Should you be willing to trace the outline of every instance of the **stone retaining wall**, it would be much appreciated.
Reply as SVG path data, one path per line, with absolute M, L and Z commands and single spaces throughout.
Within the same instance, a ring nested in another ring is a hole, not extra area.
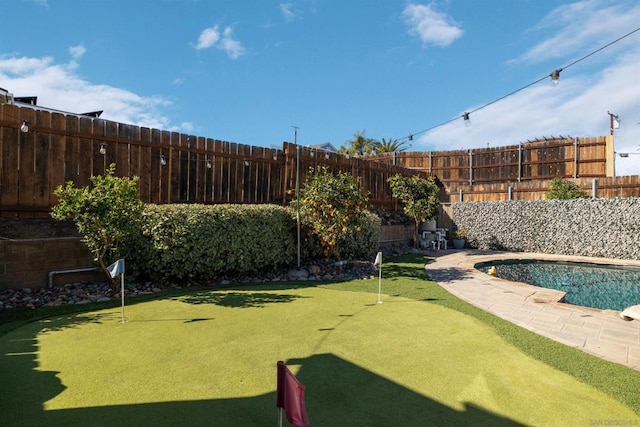
M 589 199 L 481 202 L 456 203 L 453 207 L 453 219 L 456 226 L 467 230 L 469 246 L 481 249 L 486 249 L 600 257 L 640 260 L 640 198 L 615 198 L 613 199 Z
M 91 267 L 95 265 L 90 253 L 80 238 L 51 238 L 47 239 L 0 240 L 0 288 L 18 289 L 27 287 L 38 288 L 45 287 L 48 283 L 48 275 L 49 271 Z M 64 283 L 95 279 L 102 276 L 96 273 L 75 273 L 55 276 L 54 283 Z

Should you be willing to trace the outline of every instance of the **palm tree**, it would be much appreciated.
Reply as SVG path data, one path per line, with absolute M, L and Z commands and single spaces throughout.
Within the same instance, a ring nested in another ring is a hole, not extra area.
M 407 147 L 405 145 L 405 141 L 400 142 L 397 139 L 393 140 L 390 138 L 386 141 L 384 137 L 380 143 L 376 141 L 375 148 L 376 153 L 389 153 L 402 151 L 406 151 Z

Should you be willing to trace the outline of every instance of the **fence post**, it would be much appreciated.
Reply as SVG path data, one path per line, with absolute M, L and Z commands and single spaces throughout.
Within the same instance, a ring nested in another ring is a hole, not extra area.
M 521 142 L 518 147 L 518 176 L 517 178 L 518 182 L 521 182 L 522 172 L 522 151 L 523 147 Z
M 511 201 L 512 199 L 512 190 L 513 190 L 512 186 L 508 186 L 508 200 Z
M 598 197 L 597 195 L 598 189 L 598 179 L 594 178 L 592 180 L 592 198 L 594 198 L 594 199 Z
M 463 202 L 463 192 L 462 188 L 460 188 L 459 193 L 459 202 Z
M 573 177 L 574 179 L 578 177 L 578 167 L 579 147 L 579 140 L 577 136 L 574 140 L 574 172 Z
M 472 151 L 470 148 L 469 153 L 469 184 L 472 185 L 473 185 L 473 158 Z

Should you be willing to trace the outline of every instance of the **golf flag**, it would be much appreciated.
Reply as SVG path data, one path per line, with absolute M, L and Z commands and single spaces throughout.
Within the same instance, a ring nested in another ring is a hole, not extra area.
M 284 409 L 288 421 L 293 425 L 303 427 L 310 425 L 307 417 L 304 399 L 304 387 L 291 372 L 282 361 L 277 361 L 277 398 L 276 407 Z
M 374 266 L 381 266 L 382 264 L 382 252 L 378 252 L 374 262 Z
M 125 266 L 124 259 L 118 259 L 115 263 L 111 264 L 107 269 L 111 277 L 114 278 L 124 273 L 125 271 Z
M 373 265 L 378 267 L 379 275 L 379 277 L 378 298 L 377 303 L 380 304 L 382 303 L 381 296 L 381 290 L 382 270 L 382 252 L 378 252 L 375 259 L 374 263 L 375 264 Z

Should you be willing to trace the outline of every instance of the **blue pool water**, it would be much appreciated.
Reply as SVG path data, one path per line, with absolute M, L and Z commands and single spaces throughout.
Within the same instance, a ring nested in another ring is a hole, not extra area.
M 496 276 L 507 280 L 521 282 L 542 287 L 567 292 L 563 301 L 572 304 L 601 309 L 608 309 L 621 311 L 630 306 L 640 304 L 640 268 L 582 263 L 553 262 L 530 260 L 506 260 L 477 264 L 476 268 L 486 273 L 489 267 L 496 266 Z

